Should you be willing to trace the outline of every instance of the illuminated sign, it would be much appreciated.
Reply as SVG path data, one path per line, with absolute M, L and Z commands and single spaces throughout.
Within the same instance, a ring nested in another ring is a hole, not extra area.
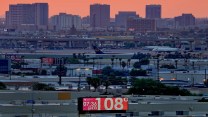
M 42 58 L 42 62 L 48 64 L 53 64 L 54 60 L 53 58 Z
M 110 112 L 127 111 L 128 109 L 128 98 L 123 98 L 117 97 L 119 98 L 83 98 L 79 99 L 79 111 L 88 112 L 101 112 L 106 111 Z

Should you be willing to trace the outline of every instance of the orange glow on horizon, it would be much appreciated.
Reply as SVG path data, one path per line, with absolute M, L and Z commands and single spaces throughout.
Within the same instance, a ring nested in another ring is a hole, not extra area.
M 208 17 L 208 0 L 158 0 L 1 0 L 0 15 L 1 16 L 5 14 L 5 13 L 9 8 L 9 4 L 26 3 L 37 3 L 44 2 L 49 3 L 49 14 L 50 16 L 55 15 L 61 12 L 65 12 L 71 14 L 79 15 L 83 17 L 89 15 L 89 10 L 90 4 L 98 3 L 111 5 L 111 17 L 115 17 L 115 13 L 116 14 L 120 11 L 136 11 L 140 16 L 144 17 L 145 15 L 145 5 L 150 4 L 161 4 L 162 6 L 162 17 L 165 18 L 170 18 L 181 15 L 183 13 L 191 13 L 196 17 Z

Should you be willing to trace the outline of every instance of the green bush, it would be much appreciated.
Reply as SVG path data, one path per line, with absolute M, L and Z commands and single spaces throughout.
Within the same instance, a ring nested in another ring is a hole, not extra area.
M 166 86 L 158 81 L 155 81 L 151 79 L 134 79 L 134 83 L 132 83 L 133 87 L 129 89 L 128 93 L 131 94 L 149 95 L 175 95 L 188 96 L 192 94 L 187 90 L 185 89 L 180 89 L 177 87 Z
M 5 90 L 6 89 L 6 85 L 4 83 L 0 82 L 0 90 Z

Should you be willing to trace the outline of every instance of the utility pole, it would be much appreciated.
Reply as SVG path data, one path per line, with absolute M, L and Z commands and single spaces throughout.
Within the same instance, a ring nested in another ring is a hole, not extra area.
M 31 107 L 31 111 L 32 117 L 34 117 L 35 110 L 34 105 L 35 101 L 34 100 L 34 79 L 32 82 L 31 91 L 32 95 L 31 93 L 32 97 L 30 98 L 32 98 L 31 103 L 32 103 Z
M 160 63 L 159 58 L 160 55 L 158 53 L 157 58 L 157 81 L 160 81 L 159 72 L 159 68 L 160 70 L 159 65 L 160 64 L 159 61 Z
M 80 92 L 80 86 L 81 78 L 81 74 L 79 72 L 79 76 L 78 87 L 78 92 Z
M 157 59 L 157 80 L 160 81 L 159 72 L 159 56 Z
M 59 76 L 58 74 L 59 78 L 59 81 L 58 82 L 61 87 L 62 81 L 62 71 L 63 73 L 62 68 L 62 59 L 60 57 L 59 62 Z

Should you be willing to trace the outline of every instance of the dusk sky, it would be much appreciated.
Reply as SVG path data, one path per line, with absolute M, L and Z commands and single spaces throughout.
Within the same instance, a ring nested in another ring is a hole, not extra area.
M 9 4 L 26 3 L 30 3 L 45 2 L 49 3 L 49 14 L 50 16 L 58 14 L 60 12 L 65 12 L 70 14 L 79 15 L 83 17 L 89 15 L 89 8 L 90 4 L 99 3 L 107 4 L 111 5 L 111 17 L 115 17 L 115 13 L 116 14 L 120 11 L 136 11 L 140 16 L 144 17 L 145 15 L 145 5 L 150 4 L 161 4 L 162 6 L 162 17 L 165 18 L 169 18 L 180 15 L 183 13 L 191 13 L 196 17 L 200 17 L 200 18 L 204 17 L 208 17 L 208 0 L 1 0 L 0 3 L 0 16 L 4 16 L 5 12 L 5 11 L 9 9 Z

